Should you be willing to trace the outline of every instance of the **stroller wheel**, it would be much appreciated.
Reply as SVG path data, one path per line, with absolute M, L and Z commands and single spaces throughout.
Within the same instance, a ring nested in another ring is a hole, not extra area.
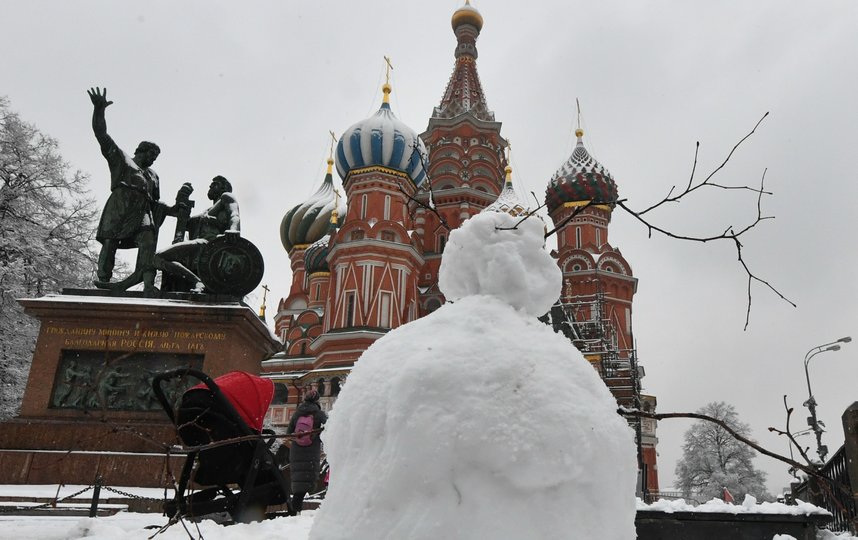
M 242 511 L 233 513 L 233 520 L 238 523 L 249 523 L 262 521 L 266 519 L 266 513 L 267 505 L 263 504 L 258 504 L 254 505 L 252 504 L 245 507 Z

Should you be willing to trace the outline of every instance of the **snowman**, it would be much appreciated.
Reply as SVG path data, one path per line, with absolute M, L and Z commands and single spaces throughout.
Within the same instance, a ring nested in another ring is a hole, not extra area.
M 540 219 L 484 211 L 451 232 L 440 270 L 439 285 L 448 302 L 428 316 L 393 330 L 369 347 L 356 364 L 333 409 L 323 437 L 332 475 L 326 499 L 318 511 L 309 540 L 565 539 L 634 540 L 636 461 L 633 430 L 616 412 L 616 402 L 591 365 L 567 339 L 536 319 L 548 311 L 560 294 L 561 272 L 544 248 L 544 228 Z

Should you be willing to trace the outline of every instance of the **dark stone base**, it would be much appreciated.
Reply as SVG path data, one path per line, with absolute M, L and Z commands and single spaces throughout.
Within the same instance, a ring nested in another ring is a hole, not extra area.
M 19 419 L 0 424 L 0 484 L 94 484 L 96 476 L 102 476 L 105 485 L 119 486 L 160 487 L 172 485 L 172 474 L 178 475 L 184 462 L 184 454 L 167 457 L 165 450 L 176 442 L 173 424 L 136 422 L 132 425 L 78 420 L 65 422 L 60 420 Z
M 669 513 L 654 511 L 638 511 L 636 518 L 637 539 L 643 540 L 770 540 L 777 534 L 790 535 L 799 540 L 815 540 L 817 528 L 830 521 L 832 517 L 821 515 L 739 514 L 693 512 L 681 512 Z

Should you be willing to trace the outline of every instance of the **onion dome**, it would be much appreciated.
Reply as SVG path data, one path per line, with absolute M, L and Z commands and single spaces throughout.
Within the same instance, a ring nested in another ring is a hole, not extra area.
M 307 248 L 304 255 L 305 269 L 308 276 L 318 272 L 329 272 L 327 257 L 329 253 L 330 241 L 333 236 L 336 232 L 338 225 L 337 213 L 335 212 L 331 219 L 329 227 L 328 233 Z
M 617 187 L 613 178 L 609 171 L 591 156 L 582 143 L 583 130 L 576 129 L 577 143 L 571 156 L 555 173 L 546 190 L 546 203 L 549 214 L 566 203 L 592 201 L 613 206 L 618 197 Z
M 306 249 L 304 257 L 305 269 L 308 276 L 318 272 L 329 272 L 329 267 L 327 261 L 327 257 L 329 253 L 329 247 L 331 234 L 327 234 Z
M 340 206 L 339 199 L 335 192 L 332 175 L 333 159 L 329 158 L 327 172 L 322 184 L 315 194 L 303 203 L 292 208 L 284 217 L 281 223 L 280 230 L 281 242 L 288 253 L 295 248 L 304 248 L 318 240 L 327 233 L 332 214 L 336 209 L 341 213 L 345 213 L 345 208 Z
M 470 24 L 476 27 L 479 32 L 483 25 L 483 19 L 478 10 L 471 6 L 469 0 L 466 0 L 465 6 L 461 7 L 453 14 L 451 23 L 454 30 L 459 26 L 463 24 Z
M 426 177 L 423 163 L 427 160 L 426 148 L 416 132 L 403 123 L 393 114 L 389 103 L 390 85 L 385 83 L 383 87 L 384 99 L 381 107 L 376 114 L 348 128 L 338 142 L 336 152 L 336 164 L 338 173 L 344 182 L 349 173 L 356 170 L 372 167 L 383 167 L 404 173 L 419 187 Z
M 483 211 L 505 212 L 513 216 L 517 216 L 528 213 L 530 211 L 521 200 L 515 192 L 512 182 L 512 167 L 507 165 L 505 169 L 506 177 L 504 188 L 496 201 L 490 205 L 486 207 Z

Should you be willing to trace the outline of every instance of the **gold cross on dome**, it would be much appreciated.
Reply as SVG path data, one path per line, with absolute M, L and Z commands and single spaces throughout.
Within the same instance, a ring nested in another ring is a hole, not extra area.
M 391 61 L 391 59 L 387 56 L 383 57 L 386 63 L 386 84 L 389 84 L 390 80 L 390 72 L 393 68 Z
M 331 130 L 329 130 L 329 133 L 331 137 L 331 142 L 329 158 L 332 159 L 334 146 L 336 142 L 336 137 L 335 133 Z
M 267 285 L 262 285 L 263 293 L 263 298 L 262 303 L 260 307 L 259 313 L 259 317 L 265 319 L 266 306 L 267 294 L 270 290 Z

